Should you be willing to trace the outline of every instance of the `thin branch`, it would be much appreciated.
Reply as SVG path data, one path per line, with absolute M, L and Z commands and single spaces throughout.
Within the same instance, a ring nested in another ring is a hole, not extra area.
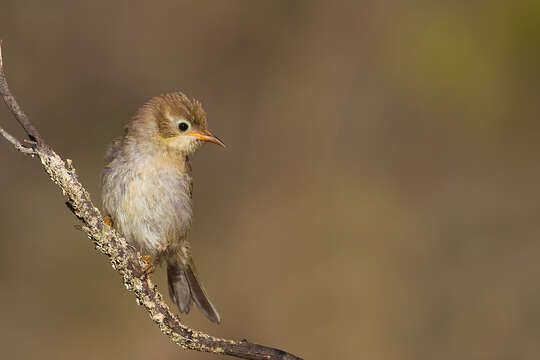
M 15 98 L 11 93 L 8 86 L 4 70 L 2 52 L 2 42 L 0 39 L 0 93 L 9 109 L 12 113 L 21 126 L 25 131 L 31 140 L 40 143 L 41 141 L 41 137 L 38 131 L 30 121 L 17 102 Z
M 22 110 L 9 90 L 3 68 L 0 42 L 0 93 L 14 116 L 25 130 L 32 140 L 36 141 L 33 147 L 26 147 L 10 134 L 0 128 L 0 133 L 21 152 L 34 154 L 39 157 L 43 166 L 53 182 L 59 186 L 67 198 L 69 207 L 73 212 L 83 223 L 81 228 L 94 243 L 97 250 L 101 252 L 107 256 L 115 270 L 119 272 L 127 289 L 134 292 L 138 304 L 144 307 L 152 319 L 159 327 L 162 332 L 181 348 L 229 355 L 240 358 L 256 360 L 301 360 L 300 358 L 281 350 L 252 343 L 245 340 L 236 341 L 217 338 L 186 326 L 173 314 L 152 282 L 145 274 L 144 269 L 145 263 L 141 262 L 140 254 L 132 247 L 112 228 L 105 224 L 99 211 L 91 202 L 89 193 L 80 183 L 70 160 L 65 161 L 54 152 L 52 148 L 46 144 Z
M 27 147 L 21 144 L 19 140 L 6 131 L 1 127 L 0 128 L 0 135 L 1 135 L 8 141 L 13 144 L 16 149 L 28 155 L 33 155 L 34 153 L 34 149 L 30 147 Z

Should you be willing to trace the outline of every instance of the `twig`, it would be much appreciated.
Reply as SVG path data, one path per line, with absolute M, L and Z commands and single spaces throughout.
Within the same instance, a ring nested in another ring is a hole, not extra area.
M 9 90 L 5 74 L 3 65 L 2 48 L 2 43 L 0 40 L 0 94 L 3 98 L 6 104 L 16 119 L 25 131 L 30 139 L 38 143 L 41 142 L 41 137 L 37 129 L 33 125 L 30 121 L 27 116 L 22 110 L 14 97 Z
M 14 145 L 16 149 L 24 153 L 38 156 L 46 171 L 54 183 L 59 186 L 67 198 L 68 206 L 83 223 L 81 228 L 94 243 L 96 248 L 108 257 L 114 269 L 119 272 L 127 289 L 133 291 L 139 305 L 143 306 L 153 320 L 159 327 L 162 332 L 181 348 L 229 355 L 240 358 L 258 360 L 301 360 L 300 358 L 281 350 L 252 343 L 244 340 L 236 341 L 217 338 L 186 326 L 181 323 L 179 318 L 172 313 L 154 284 L 145 274 L 144 269 L 145 264 L 141 262 L 139 253 L 132 247 L 113 229 L 105 224 L 98 209 L 91 202 L 89 192 L 81 185 L 70 160 L 67 167 L 63 159 L 58 156 L 50 146 L 46 144 L 36 129 L 22 110 L 9 90 L 3 67 L 0 41 L 0 93 L 12 113 L 34 143 L 29 146 L 25 146 L 17 139 L 0 127 L 0 134 Z
M 34 149 L 30 147 L 27 147 L 21 144 L 16 138 L 6 131 L 1 127 L 0 128 L 0 135 L 1 135 L 7 140 L 14 145 L 16 149 L 28 155 L 33 155 L 34 153 Z

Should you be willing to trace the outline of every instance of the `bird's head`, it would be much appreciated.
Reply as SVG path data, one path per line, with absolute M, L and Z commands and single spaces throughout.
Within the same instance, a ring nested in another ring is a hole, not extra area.
M 206 116 L 201 104 L 195 100 L 191 100 L 181 92 L 176 92 L 152 98 L 145 106 L 143 106 L 130 124 L 128 124 L 127 132 L 138 137 L 146 138 L 146 140 L 158 141 L 179 152 L 187 155 L 195 151 L 202 141 L 214 143 L 224 147 L 224 143 L 209 131 Z

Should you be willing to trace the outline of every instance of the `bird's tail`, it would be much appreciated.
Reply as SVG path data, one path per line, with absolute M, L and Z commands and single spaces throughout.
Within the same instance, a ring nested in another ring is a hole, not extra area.
M 220 323 L 221 317 L 212 303 L 209 299 L 207 294 L 202 284 L 198 278 L 198 274 L 190 254 L 186 254 L 181 251 L 178 255 L 170 258 L 167 265 L 167 269 L 169 292 L 171 298 L 177 305 L 181 313 L 189 313 L 192 303 L 195 303 L 208 319 L 216 323 Z

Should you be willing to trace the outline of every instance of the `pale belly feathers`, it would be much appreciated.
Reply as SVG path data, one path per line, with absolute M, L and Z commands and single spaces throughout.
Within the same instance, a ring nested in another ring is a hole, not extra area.
M 189 173 L 181 174 L 176 167 L 159 166 L 149 159 L 140 159 L 136 162 L 129 162 L 120 156 L 113 160 L 115 167 L 106 166 L 103 177 L 103 205 L 105 213 L 111 217 L 115 228 L 122 233 L 128 242 L 136 247 L 145 255 L 155 256 L 166 250 L 175 250 L 181 243 L 190 227 L 192 215 L 191 196 L 191 177 Z

